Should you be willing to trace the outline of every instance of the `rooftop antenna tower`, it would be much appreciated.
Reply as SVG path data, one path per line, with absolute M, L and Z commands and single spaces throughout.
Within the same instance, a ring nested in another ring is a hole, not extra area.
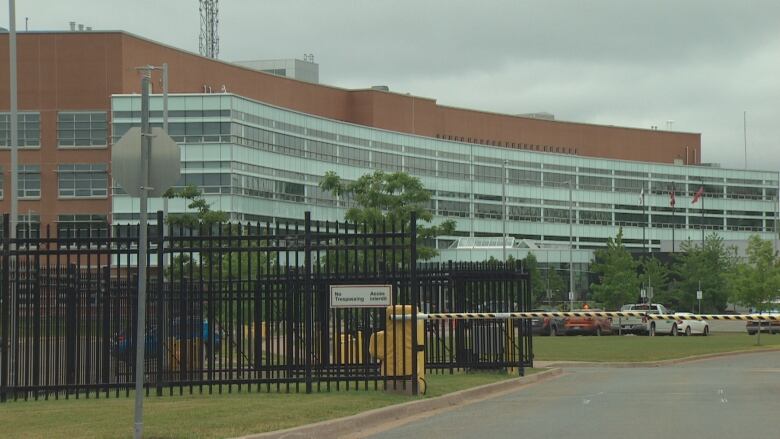
M 200 27 L 199 50 L 201 55 L 210 58 L 218 58 L 219 47 L 218 26 L 219 22 L 218 15 L 218 0 L 199 0 L 200 18 L 201 23 Z

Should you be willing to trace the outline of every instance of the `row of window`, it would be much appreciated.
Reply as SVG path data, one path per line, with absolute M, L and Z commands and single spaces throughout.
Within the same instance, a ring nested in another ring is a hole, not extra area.
M 58 183 L 58 193 L 60 198 L 103 197 L 108 196 L 108 173 L 106 164 L 62 164 L 57 167 Z M 18 165 L 18 180 L 17 197 L 25 199 L 41 198 L 41 176 L 40 165 Z M 3 194 L 4 180 L 2 171 L 0 167 L 0 198 Z
M 591 203 L 578 203 L 578 208 L 571 212 L 573 223 L 612 226 L 637 226 L 686 228 L 686 221 L 690 228 L 703 227 L 717 229 L 761 231 L 774 229 L 774 212 L 705 210 L 703 217 L 700 210 L 683 209 L 675 214 L 666 208 L 656 208 L 651 212 L 642 210 L 641 206 L 618 205 Z M 317 186 L 309 184 L 281 181 L 270 178 L 221 172 L 216 170 L 212 172 L 185 174 L 177 185 L 196 184 L 201 186 L 205 193 L 231 194 L 328 206 L 351 207 L 352 201 L 348 196 L 336 200 L 331 193 L 323 191 Z M 560 223 L 568 223 L 570 213 L 566 202 L 544 200 L 544 207 L 507 205 L 507 219 L 513 221 Z M 440 216 L 467 218 L 471 215 L 470 202 L 442 199 L 432 199 L 427 207 Z M 474 218 L 502 220 L 503 205 L 494 203 L 474 202 Z M 500 201 L 501 196 L 489 196 L 476 194 L 475 198 L 490 201 Z M 724 217 L 723 214 L 759 217 L 753 218 Z M 596 209 L 616 209 L 612 211 L 589 210 Z M 537 204 L 542 200 L 527 200 Z M 561 207 L 545 207 L 549 204 Z M 766 213 L 767 219 L 761 218 Z
M 316 130 L 279 121 L 275 121 L 235 110 L 231 112 L 233 118 L 269 128 L 345 143 L 349 143 L 361 146 L 432 157 L 446 158 L 468 162 L 472 161 L 472 157 L 466 154 L 405 146 Z M 560 147 L 529 144 L 493 141 L 452 136 L 436 135 L 441 139 L 530 150 L 576 154 L 576 148 Z M 648 178 L 648 172 L 585 167 L 551 164 L 545 163 L 544 168 L 583 174 L 602 174 L 643 178 Z M 695 180 L 701 182 L 724 182 L 724 177 L 702 177 L 652 172 L 652 178 L 683 181 L 688 180 Z M 759 179 L 725 178 L 726 183 L 777 186 L 777 181 L 766 181 Z M 537 162 L 508 160 L 506 165 L 542 169 L 542 164 Z M 490 163 L 500 165 L 504 162 L 498 158 L 479 156 L 473 156 L 473 162 Z M 400 166 L 400 158 L 392 160 L 391 165 Z M 439 171 L 448 172 L 440 165 L 446 162 L 440 162 Z M 330 145 L 329 149 L 333 150 L 337 145 Z M 469 172 L 461 172 L 458 174 L 466 174 Z
M 56 225 L 57 237 L 71 239 L 78 238 L 95 238 L 108 236 L 108 224 L 106 215 L 94 214 L 68 214 L 64 215 L 58 215 Z M 27 239 L 31 238 L 35 239 L 41 236 L 40 216 L 37 214 L 31 214 L 27 215 L 18 215 L 17 238 L 23 239 Z
M 233 124 L 231 131 L 235 143 L 282 154 L 308 158 L 321 161 L 382 170 L 392 172 L 404 170 L 414 175 L 461 179 L 471 179 L 471 164 L 452 162 L 366 150 L 287 135 L 248 126 Z M 646 180 L 648 173 L 633 171 L 615 171 L 616 177 L 607 177 L 558 173 L 547 169 L 576 172 L 575 166 L 545 165 L 544 171 L 508 168 L 504 177 L 509 184 L 552 187 L 568 187 L 569 182 L 573 180 L 577 188 L 584 190 L 636 193 L 643 191 L 656 194 L 666 194 L 673 192 L 678 195 L 694 195 L 702 186 L 706 197 L 744 199 L 776 199 L 777 188 L 767 188 L 740 186 L 713 185 L 703 182 L 672 182 L 657 180 Z M 500 167 L 474 164 L 473 169 L 474 181 L 501 183 L 504 170 Z M 764 183 L 760 180 L 751 180 L 759 185 Z M 634 178 L 618 178 L 617 175 Z
M 108 124 L 106 112 L 58 112 L 57 129 L 58 147 L 66 148 L 89 147 L 105 147 L 108 143 Z M 40 114 L 32 112 L 22 112 L 17 115 L 18 125 L 18 147 L 23 148 L 35 148 L 41 146 L 41 131 Z M 0 147 L 10 147 L 10 113 L 0 113 Z

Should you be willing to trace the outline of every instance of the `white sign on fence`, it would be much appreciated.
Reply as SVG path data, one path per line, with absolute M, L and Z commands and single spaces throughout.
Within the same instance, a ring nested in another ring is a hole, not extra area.
M 391 305 L 392 291 L 392 285 L 330 285 L 330 304 L 331 308 L 350 308 L 373 307 L 386 307 Z
M 702 290 L 697 290 L 697 300 L 702 300 L 703 297 Z

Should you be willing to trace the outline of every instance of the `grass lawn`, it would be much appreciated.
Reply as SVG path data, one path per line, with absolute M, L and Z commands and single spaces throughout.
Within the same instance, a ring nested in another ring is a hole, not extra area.
M 353 389 L 310 394 L 243 393 L 204 395 L 152 397 L 145 399 L 145 438 L 223 438 L 288 428 L 309 423 L 355 414 L 359 412 L 412 400 L 412 397 L 371 390 L 357 390 Z M 132 398 L 112 398 L 46 401 L 10 402 L 0 405 L 0 437 L 29 438 L 66 437 L 71 438 L 111 438 L 132 437 L 134 402 Z M 432 397 L 459 390 L 515 377 L 502 373 L 461 373 L 453 375 L 428 375 L 428 394 L 424 397 Z M 526 370 L 531 374 L 538 370 Z
M 653 361 L 680 358 L 698 355 L 732 351 L 755 350 L 780 347 L 780 335 L 761 334 L 761 346 L 756 346 L 756 336 L 743 333 L 716 333 L 706 337 L 678 337 L 610 336 L 599 337 L 587 336 L 561 337 L 533 337 L 535 360 L 546 361 L 628 362 Z

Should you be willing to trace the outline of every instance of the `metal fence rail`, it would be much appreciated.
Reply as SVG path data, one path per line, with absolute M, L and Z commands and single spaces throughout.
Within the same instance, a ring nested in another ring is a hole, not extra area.
M 391 284 L 393 304 L 417 304 L 409 318 L 416 322 L 418 312 L 529 311 L 528 276 L 515 264 L 426 264 L 417 262 L 416 221 L 404 224 L 361 224 L 312 221 L 308 214 L 302 221 L 287 223 L 222 224 L 208 229 L 171 228 L 164 238 L 157 227 L 150 228 L 149 241 L 145 349 L 147 354 L 144 368 L 147 395 L 245 391 L 289 392 L 416 385 L 416 354 L 396 377 L 381 376 L 379 359 L 369 352 L 371 335 L 387 328 L 385 308 L 350 309 L 330 307 L 329 286 L 343 284 Z M 0 399 L 105 397 L 129 394 L 134 385 L 138 249 L 138 226 L 115 226 L 107 237 L 58 238 L 48 229 L 36 239 L 12 238 L 6 214 L 0 248 Z M 435 374 L 470 368 L 521 368 L 531 366 L 532 346 L 530 320 L 509 323 L 497 321 L 458 325 L 442 321 L 425 322 L 424 329 L 426 371 Z M 406 355 L 406 346 L 385 345 L 397 355 Z

